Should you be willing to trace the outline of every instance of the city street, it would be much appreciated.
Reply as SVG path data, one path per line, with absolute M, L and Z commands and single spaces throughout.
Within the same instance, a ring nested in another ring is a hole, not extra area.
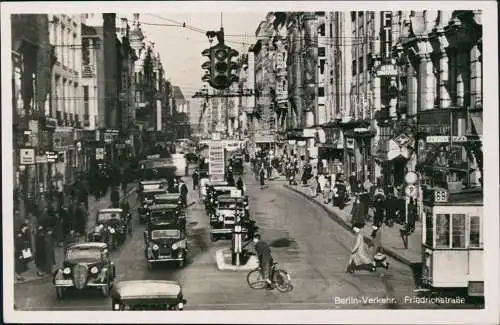
M 185 310 L 230 309 L 331 309 L 387 308 L 391 309 L 408 308 L 471 308 L 471 305 L 451 305 L 447 306 L 423 304 L 414 305 L 404 304 L 404 297 L 413 295 L 414 284 L 411 268 L 392 259 L 389 270 L 383 270 L 372 273 L 360 271 L 353 275 L 343 272 L 353 239 L 352 235 L 325 215 L 324 211 L 301 196 L 284 188 L 280 180 L 261 190 L 248 173 L 244 178 L 247 183 L 250 198 L 251 212 L 260 228 L 263 240 L 272 243 L 273 258 L 285 269 L 290 272 L 295 290 L 286 294 L 275 291 L 251 290 L 246 283 L 246 272 L 223 272 L 216 269 L 215 253 L 218 249 L 229 246 L 229 241 L 210 242 L 208 220 L 202 207 L 197 202 L 197 193 L 189 192 L 191 206 L 188 211 L 189 261 L 183 270 L 174 266 L 159 265 L 149 271 L 143 253 L 143 226 L 138 224 L 135 214 L 133 235 L 113 256 L 118 271 L 118 280 L 151 279 L 178 280 L 182 284 L 185 296 L 189 300 Z M 15 304 L 19 310 L 109 310 L 111 299 L 101 297 L 99 292 L 84 292 L 69 295 L 63 300 L 56 300 L 54 289 L 49 279 L 41 283 L 17 284 L 15 290 Z M 396 302 L 364 303 L 351 304 L 339 299 L 396 297 Z M 134 193 L 129 198 L 133 211 L 137 206 L 137 198 Z M 186 180 L 191 190 L 192 182 L 189 176 Z

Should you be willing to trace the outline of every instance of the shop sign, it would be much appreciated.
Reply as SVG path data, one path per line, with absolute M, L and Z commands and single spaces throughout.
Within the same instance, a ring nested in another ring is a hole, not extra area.
M 354 150 L 355 144 L 354 138 L 346 137 L 346 147 L 347 149 L 351 149 Z
M 96 160 L 104 160 L 105 153 L 104 148 L 96 148 Z
M 226 150 L 231 151 L 235 151 L 239 149 L 240 147 L 240 141 L 234 140 L 226 140 L 225 142 L 225 146 Z
M 47 156 L 45 155 L 37 155 L 36 158 L 36 163 L 39 164 L 43 164 L 48 162 Z
M 47 158 L 47 161 L 48 163 L 52 163 L 56 161 L 58 156 L 59 155 L 55 152 L 46 152 L 45 154 Z
M 23 165 L 30 165 L 35 164 L 35 149 L 33 148 L 24 148 L 20 149 L 20 164 Z
M 397 76 L 398 74 L 398 72 L 394 65 L 390 64 L 386 64 L 381 66 L 380 67 L 377 71 L 377 76 Z
M 392 25 L 392 11 L 381 11 L 381 28 L 380 33 L 381 39 L 380 41 L 381 45 L 382 59 L 388 59 L 392 57 L 392 31 L 391 33 Z
M 392 160 L 400 156 L 407 159 L 409 158 L 409 151 L 407 146 L 400 146 L 398 142 L 395 141 L 395 139 L 391 139 L 390 141 L 389 139 L 389 146 L 388 150 L 387 157 L 388 160 Z
M 296 140 L 288 140 L 288 144 L 291 145 L 295 145 L 296 144 Z
M 450 137 L 448 136 L 427 136 L 426 138 L 426 142 L 429 143 L 446 143 L 450 142 Z M 451 138 L 451 142 L 463 143 L 468 141 L 467 136 L 452 136 Z
M 225 175 L 225 153 L 224 155 L 225 147 L 225 143 L 222 141 L 211 141 L 209 149 L 209 175 Z
M 53 148 L 58 151 L 63 151 L 68 150 L 74 148 L 74 138 L 73 129 L 65 129 L 67 130 L 56 129 L 53 135 Z

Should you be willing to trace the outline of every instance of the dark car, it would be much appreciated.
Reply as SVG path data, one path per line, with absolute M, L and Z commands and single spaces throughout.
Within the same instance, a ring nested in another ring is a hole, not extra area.
M 57 269 L 53 275 L 53 283 L 56 289 L 56 295 L 58 299 L 63 298 L 65 291 L 72 288 L 79 290 L 86 288 L 95 288 L 101 290 L 102 296 L 108 296 L 116 275 L 115 265 L 110 258 L 107 244 L 98 242 L 86 242 L 84 243 L 77 243 L 66 247 L 64 259 L 62 266 Z
M 178 209 L 184 210 L 180 193 L 167 193 L 163 194 L 159 194 L 155 195 L 153 200 L 155 205 L 167 204 L 171 204 L 176 205 L 180 208 Z
M 220 195 L 215 202 L 215 212 L 210 215 L 210 224 L 212 228 L 210 235 L 211 241 L 215 241 L 221 238 L 231 238 L 234 227 L 237 223 L 241 224 L 243 233 L 247 233 L 249 218 L 246 217 L 245 208 L 247 207 L 244 197 L 233 197 L 226 195 Z
M 244 167 L 243 163 L 244 161 L 244 157 L 241 155 L 233 155 L 231 158 L 231 166 L 234 174 L 243 174 Z
M 136 280 L 134 281 L 121 281 L 115 285 L 111 293 L 113 311 L 142 310 L 183 310 L 187 300 L 183 298 L 182 288 L 179 282 L 174 281 L 154 280 Z
M 122 209 L 116 208 L 100 209 L 96 215 L 96 219 L 94 227 L 88 232 L 88 240 L 94 242 L 103 242 L 108 244 L 111 248 L 115 248 L 126 240 L 128 234 L 132 232 L 128 230 L 131 226 L 130 215 L 124 213 Z
M 165 184 L 165 187 L 152 189 L 143 190 L 140 194 L 141 200 L 140 198 L 141 205 L 139 206 L 138 210 L 139 220 L 142 224 L 147 217 L 147 213 L 149 208 L 153 203 L 154 205 L 154 197 L 157 195 L 166 194 L 167 192 L 167 188 Z
M 181 208 L 176 204 L 155 204 L 150 206 L 148 212 L 148 217 L 147 222 L 148 224 L 153 223 L 162 222 L 177 223 L 185 227 L 186 223 L 186 220 Z
M 145 253 L 145 257 L 148 263 L 148 268 L 151 268 L 153 263 L 166 262 L 177 262 L 178 266 L 182 268 L 185 264 L 187 249 L 187 241 L 185 228 L 181 224 L 174 222 L 156 221 L 151 223 L 150 223 L 144 233 Z

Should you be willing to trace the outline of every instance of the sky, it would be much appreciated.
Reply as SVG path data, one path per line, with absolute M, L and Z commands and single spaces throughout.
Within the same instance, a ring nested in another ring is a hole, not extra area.
M 191 103 L 191 111 L 193 115 L 198 115 L 194 112 L 199 110 L 200 100 L 190 97 L 203 86 L 201 79 L 203 71 L 200 65 L 208 59 L 201 55 L 201 51 L 211 46 L 204 32 L 198 32 L 186 28 L 174 26 L 155 26 L 149 24 L 159 24 L 176 25 L 174 21 L 196 29 L 209 30 L 219 30 L 221 23 L 221 13 L 175 13 L 161 12 L 152 14 L 140 13 L 139 20 L 146 39 L 154 42 L 155 49 L 159 54 L 167 78 L 172 84 L 180 86 L 184 95 Z M 266 17 L 266 11 L 261 13 L 251 12 L 230 12 L 222 13 L 222 19 L 226 43 L 240 53 L 247 52 L 249 45 L 255 43 L 255 33 L 260 23 Z M 121 15 L 117 13 L 117 21 L 121 17 L 128 17 L 129 25 L 133 25 L 133 15 L 129 14 Z

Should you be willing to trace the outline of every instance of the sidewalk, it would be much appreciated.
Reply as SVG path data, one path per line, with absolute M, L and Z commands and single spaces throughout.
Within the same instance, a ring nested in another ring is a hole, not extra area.
M 96 200 L 94 196 L 89 196 L 88 202 L 89 200 L 88 219 L 86 229 L 90 228 L 95 221 L 95 216 L 98 210 L 106 208 L 111 207 L 110 194 L 109 190 L 106 195 L 99 200 Z M 38 276 L 35 263 L 32 261 L 28 263 L 28 269 L 21 276 L 25 279 L 22 281 L 17 281 L 15 278 L 15 284 L 25 283 L 30 282 L 42 280 L 46 280 L 52 276 L 52 274 L 47 274 L 43 276 Z M 124 199 L 131 195 L 135 191 L 136 183 L 132 182 L 127 185 L 127 189 L 125 193 L 120 191 L 120 200 Z M 64 251 L 63 247 L 55 246 L 55 257 L 56 265 L 59 265 L 62 261 L 64 257 Z M 83 237 L 79 240 L 84 241 Z
M 382 247 L 384 253 L 401 262 L 410 266 L 421 263 L 421 246 L 422 226 L 421 222 L 417 222 L 415 226 L 415 232 L 408 237 L 408 249 L 404 249 L 403 241 L 400 236 L 400 226 L 396 224 L 391 228 L 384 225 L 379 231 L 382 231 L 381 235 Z M 310 194 L 310 188 L 299 185 L 295 186 L 285 185 L 284 186 L 288 189 L 300 194 L 323 208 L 331 218 L 348 230 L 354 233 L 350 223 L 350 214 L 352 207 L 352 203 L 349 203 L 342 211 L 337 207 L 333 207 L 331 203 L 327 205 L 323 203 L 323 197 L 312 198 Z M 372 230 L 371 224 L 366 226 L 361 230 L 367 243 L 371 242 L 370 234 Z

